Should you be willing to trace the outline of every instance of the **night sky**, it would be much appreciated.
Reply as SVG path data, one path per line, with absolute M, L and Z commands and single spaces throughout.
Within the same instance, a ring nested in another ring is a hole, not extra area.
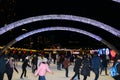
M 26 18 L 34 16 L 46 15 L 51 14 L 65 14 L 78 16 L 85 17 L 99 21 L 111 26 L 119 30 L 120 30 L 120 22 L 119 24 L 120 18 L 120 3 L 117 3 L 110 0 L 51 0 L 53 1 L 45 0 L 17 0 L 16 2 L 15 11 L 16 15 L 14 21 L 20 20 Z M 0 43 L 3 45 L 10 41 L 16 37 L 24 33 L 26 33 L 21 30 L 23 28 L 27 29 L 27 31 L 29 31 L 40 28 L 54 26 L 67 26 L 71 27 L 78 28 L 88 31 L 102 37 L 104 39 L 114 45 L 119 49 L 120 49 L 120 45 L 119 43 L 120 39 L 117 37 L 106 31 L 88 24 L 73 21 L 59 20 L 47 20 L 45 21 L 40 21 L 24 25 L 11 31 L 6 33 L 1 36 L 1 40 L 6 39 L 5 36 L 8 36 L 6 35 L 11 34 L 7 40 L 3 43 Z M 42 42 L 40 43 L 44 43 L 40 45 L 46 47 L 48 47 L 44 45 L 50 44 L 49 45 L 53 44 L 57 44 L 61 46 L 62 47 L 74 48 L 83 47 L 106 47 L 105 45 L 100 42 L 96 41 L 96 40 L 82 34 L 66 31 L 50 31 L 48 32 L 41 33 L 28 37 L 29 38 L 35 38 L 33 42 L 34 42 L 34 45 L 36 45 L 36 37 L 39 36 L 44 36 L 45 39 L 49 41 L 47 42 Z M 16 46 L 21 43 L 23 43 L 24 45 L 25 40 L 23 40 L 14 45 Z

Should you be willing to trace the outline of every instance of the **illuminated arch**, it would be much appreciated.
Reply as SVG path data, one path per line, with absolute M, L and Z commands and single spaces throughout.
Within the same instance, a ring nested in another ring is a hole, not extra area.
M 120 3 L 120 0 L 111 0 L 116 2 L 119 3 Z
M 98 41 L 99 41 L 106 45 L 110 48 L 114 50 L 118 53 L 118 51 L 115 47 L 105 40 L 98 36 L 92 33 L 88 32 L 84 30 L 74 28 L 68 27 L 62 27 L 58 26 L 60 27 L 57 26 L 55 27 L 50 27 L 38 29 L 28 32 L 19 36 L 5 46 L 2 51 L 3 52 L 9 47 L 15 43 L 27 37 L 37 33 L 48 31 L 60 30 L 67 31 L 75 32 L 89 36 L 97 40 Z
M 109 32 L 118 37 L 120 37 L 120 31 L 110 26 L 95 20 L 83 17 L 76 16 L 70 15 L 56 15 L 52 14 L 54 15 L 45 15 L 39 16 L 31 17 L 17 21 L 13 23 L 9 24 L 4 27 L 0 28 L 0 35 L 12 29 L 20 26 L 26 24 L 38 21 L 49 20 L 57 19 L 66 20 L 76 21 L 88 24 L 92 25 L 105 30 Z

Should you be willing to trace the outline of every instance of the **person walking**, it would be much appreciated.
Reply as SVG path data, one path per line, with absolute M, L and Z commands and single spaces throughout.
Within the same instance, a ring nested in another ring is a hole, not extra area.
M 75 64 L 73 69 L 75 73 L 71 79 L 69 80 L 73 80 L 76 76 L 78 76 L 78 80 L 80 80 L 80 70 L 82 59 L 83 58 L 79 55 L 77 55 L 77 57 L 75 61 Z
M 87 80 L 87 76 L 90 76 L 90 69 L 91 65 L 90 67 L 90 62 L 89 58 L 85 55 L 84 60 L 83 58 L 82 62 L 81 75 L 85 76 L 84 77 L 83 80 Z
M 22 65 L 22 73 L 20 77 L 21 78 L 23 78 L 23 74 L 24 76 L 25 78 L 27 73 L 26 67 L 27 69 L 27 66 L 32 67 L 28 64 L 29 60 L 29 57 L 27 56 L 24 61 Z
M 68 77 L 68 72 L 69 72 L 68 68 L 70 65 L 70 60 L 66 57 L 64 61 L 63 62 L 63 66 L 65 70 L 65 76 Z
M 101 66 L 101 60 L 99 56 L 98 57 L 98 52 L 94 52 L 93 56 L 91 60 L 91 65 L 92 69 L 95 74 L 95 76 L 94 80 L 98 80 L 99 76 L 99 70 Z
M 45 58 L 44 57 L 40 65 L 36 71 L 35 72 L 35 76 L 39 76 L 38 80 L 46 80 L 45 76 L 48 71 L 50 73 L 53 74 L 53 72 L 49 67 L 48 62 L 47 64 L 47 59 Z

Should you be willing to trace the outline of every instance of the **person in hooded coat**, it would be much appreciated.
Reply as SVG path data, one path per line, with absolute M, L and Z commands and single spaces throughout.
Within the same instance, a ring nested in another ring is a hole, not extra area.
M 101 67 L 101 60 L 99 56 L 98 57 L 98 52 L 94 52 L 93 56 L 91 60 L 91 65 L 92 69 L 95 74 L 95 76 L 94 80 L 98 80 L 99 76 L 99 71 Z
M 90 69 L 91 65 L 90 67 L 90 62 L 89 58 L 85 56 L 83 60 L 82 59 L 82 63 L 81 74 L 82 75 L 84 76 L 83 80 L 87 80 L 87 76 L 90 76 Z

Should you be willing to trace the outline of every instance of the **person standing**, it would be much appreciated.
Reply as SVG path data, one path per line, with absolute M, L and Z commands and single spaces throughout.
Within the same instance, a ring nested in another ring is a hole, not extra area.
M 45 58 L 44 57 L 40 65 L 36 71 L 35 72 L 35 76 L 39 76 L 38 80 L 46 80 L 45 76 L 47 71 L 48 72 L 49 72 L 53 74 L 53 72 L 49 67 L 48 62 L 47 64 L 47 59 Z
M 69 80 L 73 80 L 76 76 L 78 76 L 78 80 L 80 80 L 80 70 L 82 59 L 83 58 L 79 55 L 77 55 L 77 57 L 75 61 L 75 64 L 73 69 L 75 73 L 71 79 Z
M 70 60 L 68 58 L 65 58 L 64 62 L 63 60 L 63 66 L 65 70 L 65 76 L 68 77 L 68 70 L 69 72 L 68 68 L 70 65 Z
M 23 78 L 23 74 L 25 78 L 27 73 L 26 67 L 27 69 L 27 66 L 32 67 L 28 64 L 29 60 L 29 57 L 26 57 L 22 65 L 22 73 L 20 77 L 21 78 Z
M 94 52 L 93 56 L 91 60 L 91 65 L 92 69 L 95 74 L 95 76 L 94 80 L 98 80 L 99 76 L 99 70 L 101 66 L 101 60 L 99 56 L 98 57 L 98 52 Z

